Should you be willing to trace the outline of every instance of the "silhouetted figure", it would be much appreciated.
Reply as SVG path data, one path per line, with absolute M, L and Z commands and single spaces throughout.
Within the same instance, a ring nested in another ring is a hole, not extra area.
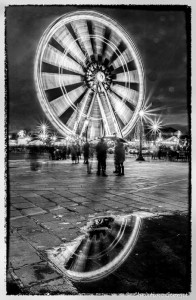
M 79 160 L 81 155 L 81 151 L 79 143 L 77 143 L 76 146 L 76 151 L 77 161 L 79 164 Z
M 71 153 L 71 155 L 72 163 L 76 162 L 75 163 L 76 165 L 77 155 L 77 148 L 75 144 L 72 144 L 71 149 L 70 147 Z
M 84 160 L 84 164 L 88 164 L 89 155 L 89 151 L 90 145 L 87 141 L 83 146 L 83 152 Z
M 124 166 L 123 164 L 125 160 L 125 149 L 123 143 L 118 139 L 115 147 L 114 156 L 115 164 L 117 167 L 117 174 L 115 175 L 119 176 L 124 175 Z
M 32 171 L 36 171 L 40 170 L 41 165 L 40 164 L 38 161 L 38 148 L 37 150 L 36 146 L 31 146 L 33 147 L 30 147 L 29 151 L 29 155 L 28 155 L 30 162 L 30 168 Z
M 106 166 L 107 150 L 107 145 L 104 141 L 104 138 L 101 138 L 101 139 L 98 143 L 96 147 L 97 158 L 98 162 L 97 171 L 97 175 L 100 175 L 101 171 L 103 176 L 109 176 L 106 173 Z
M 90 145 L 89 150 L 89 157 L 87 165 L 87 173 L 90 174 L 92 173 L 92 168 L 94 153 L 94 149 L 93 145 Z
M 50 148 L 49 146 L 49 157 L 52 161 L 53 160 L 55 159 L 55 155 L 54 154 L 55 149 L 52 145 Z
M 64 161 L 65 159 L 66 161 L 67 151 L 67 146 L 64 146 L 63 149 L 62 153 Z

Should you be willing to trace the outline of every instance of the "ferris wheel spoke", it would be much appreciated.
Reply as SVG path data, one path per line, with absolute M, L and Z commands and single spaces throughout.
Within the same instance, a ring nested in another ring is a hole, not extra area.
M 76 22 L 72 22 L 72 26 L 78 38 L 81 45 L 81 46 L 85 52 L 88 56 L 90 61 L 92 60 L 93 55 L 93 51 L 91 42 L 88 28 L 86 20 L 79 20 Z
M 96 21 L 93 21 L 92 24 L 92 30 L 94 34 L 94 39 L 93 39 L 95 47 L 96 50 L 94 52 L 97 56 L 97 60 L 100 61 L 101 61 L 103 44 L 103 38 L 105 26 L 101 23 Z
M 63 74 L 44 73 L 42 73 L 42 81 L 44 90 L 48 90 L 53 89 L 59 87 L 65 86 L 67 84 L 71 85 L 72 84 L 78 84 L 82 82 L 83 84 L 84 77 L 79 75 Z
M 129 61 L 128 63 L 124 63 L 126 64 L 122 66 L 122 65 L 112 71 L 112 74 L 117 74 L 129 71 L 133 71 L 138 69 L 137 68 L 134 60 L 131 60 L 133 61 Z
M 108 95 L 110 99 L 112 106 L 113 106 L 117 116 L 118 116 L 123 124 L 124 125 L 126 125 L 129 121 L 133 114 L 135 107 L 130 108 L 129 105 L 125 105 L 130 103 L 126 101 L 124 102 L 123 103 L 122 99 L 113 92 L 109 90 L 108 93 Z
M 63 26 L 55 32 L 53 38 L 53 43 L 58 43 L 63 50 L 62 52 L 65 53 L 66 51 L 66 55 L 71 56 L 71 58 L 75 60 L 81 65 L 84 67 L 86 66 L 85 63 L 86 58 L 84 54 L 78 44 L 74 39 L 73 37 L 66 26 Z
M 78 75 L 82 76 L 82 75 L 73 71 L 66 69 L 62 68 L 60 69 L 59 67 L 49 64 L 45 62 L 42 62 L 41 69 L 41 73 L 45 73 L 60 74 L 60 73 L 63 74 Z
M 102 61 L 104 64 L 105 57 L 105 53 L 108 46 L 108 42 L 110 38 L 111 33 L 111 29 L 110 31 L 109 27 L 105 27 L 103 40 L 101 41 L 103 41 L 102 44 Z
M 93 22 L 92 22 L 88 20 L 87 21 L 87 25 L 89 34 L 92 47 L 93 55 L 93 60 L 95 61 L 97 59 L 97 55 L 96 44 L 94 36 L 94 31 Z
M 139 83 L 133 82 L 127 82 L 117 81 L 117 79 L 114 83 L 123 87 L 128 88 L 130 89 L 138 92 L 139 90 Z
M 60 69 L 65 69 L 79 74 L 84 75 L 84 72 L 82 66 L 80 65 L 70 58 L 69 58 L 66 56 L 61 52 L 55 48 L 48 44 L 45 49 L 43 56 L 42 61 L 46 63 L 57 67 Z
M 118 68 L 123 66 L 123 70 L 124 72 L 126 71 L 127 73 L 128 69 L 126 68 L 126 64 L 132 61 L 134 61 L 134 59 L 128 48 L 127 48 L 122 52 L 117 54 L 119 54 L 115 59 L 114 57 L 113 61 L 110 61 L 109 66 L 111 69 L 112 67 L 111 71 L 115 69 L 119 69 Z
M 113 53 L 110 59 L 108 64 L 110 65 L 116 60 L 118 56 L 122 55 L 123 53 L 126 49 L 127 48 L 124 42 L 122 41 L 121 40 L 119 44 Z
M 82 52 L 85 58 L 85 64 L 86 64 L 88 60 L 87 55 L 87 54 L 83 48 L 80 42 L 79 38 L 76 34 L 73 28 L 71 23 L 67 24 L 66 25 L 66 26 L 69 31 L 69 32 L 73 38 L 74 42 L 75 41 Z
M 63 94 L 61 97 L 55 98 L 50 102 L 50 104 L 53 110 L 57 116 L 62 118 L 65 116 L 63 116 L 66 112 L 69 107 L 74 105 L 75 101 L 84 93 L 85 89 L 83 86 L 82 86 L 75 89 L 66 94 Z M 50 91 L 52 91 L 51 89 Z M 47 92 L 46 90 L 45 92 Z
M 72 92 L 72 95 L 77 89 L 77 88 L 81 87 L 85 84 L 84 83 L 82 80 L 81 82 L 69 84 L 63 87 L 63 89 L 64 89 L 66 93 L 68 93 Z
M 65 52 L 65 48 L 53 37 L 52 37 L 49 42 L 49 46 L 50 45 L 59 51 L 63 53 Z
M 112 78 L 114 83 L 117 82 L 124 82 L 137 83 L 139 86 L 139 75 L 137 70 L 133 70 L 135 71 L 125 72 L 121 73 L 112 75 Z
M 117 84 L 112 84 L 111 86 L 111 90 L 114 92 L 124 100 L 126 100 L 131 103 L 134 107 L 136 107 L 138 98 L 138 92 L 132 89 L 132 90 L 130 89 Z
M 126 47 L 124 44 L 124 43 L 115 32 L 111 31 L 109 38 L 109 40 L 107 42 L 108 46 L 106 48 L 103 58 L 105 66 L 107 66 L 112 63 L 110 62 L 112 61 L 121 54 L 119 49 L 122 49 L 124 52 L 124 50 Z

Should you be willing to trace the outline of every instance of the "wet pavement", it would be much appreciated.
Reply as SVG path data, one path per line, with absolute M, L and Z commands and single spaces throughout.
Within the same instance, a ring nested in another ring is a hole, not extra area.
M 114 176 L 113 156 L 109 155 L 107 161 L 107 171 L 108 177 L 96 176 L 96 161 L 93 162 L 92 174 L 87 174 L 86 167 L 81 160 L 79 164 L 72 164 L 70 159 L 62 161 L 49 161 L 45 158 L 40 160 L 41 169 L 35 172 L 30 169 L 29 162 L 22 159 L 9 160 L 8 185 L 8 222 L 9 226 L 7 288 L 8 294 L 26 294 L 30 295 L 51 294 L 58 294 L 73 295 L 77 294 L 148 293 L 190 293 L 190 249 L 189 188 L 189 166 L 187 162 L 173 162 L 152 160 L 148 157 L 144 163 L 136 162 L 134 157 L 127 157 L 125 167 L 125 176 Z M 47 253 L 68 245 L 83 234 L 82 228 L 93 218 L 101 216 L 123 216 L 135 214 L 141 218 L 142 224 L 135 243 L 125 261 L 105 277 L 96 278 L 96 281 L 86 282 L 79 280 L 74 280 L 60 269 L 54 260 L 50 259 Z

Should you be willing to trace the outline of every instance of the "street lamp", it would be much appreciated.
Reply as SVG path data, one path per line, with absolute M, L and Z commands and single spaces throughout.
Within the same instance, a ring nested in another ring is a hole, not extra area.
M 43 132 L 47 131 L 46 130 L 46 125 L 44 124 L 43 123 L 42 128 Z
M 143 136 L 142 131 L 142 119 L 145 115 L 145 111 L 144 110 L 140 110 L 139 114 L 140 120 L 139 118 L 140 124 L 140 128 L 139 126 L 140 130 L 140 137 L 139 150 L 139 154 L 136 160 L 137 161 L 145 161 L 145 160 L 142 155 L 142 140 Z
M 88 128 L 89 120 L 86 118 L 84 122 L 86 130 L 85 134 L 86 132 L 86 141 L 87 143 L 87 138 Z
M 47 140 L 48 136 L 48 134 L 46 133 L 40 133 L 39 136 L 40 139 L 44 142 Z
M 154 124 L 153 125 L 154 138 L 154 142 L 156 145 L 156 136 L 158 129 L 158 125 L 156 123 Z
M 159 120 L 156 120 L 151 122 L 151 127 L 150 125 L 151 130 L 154 135 L 154 142 L 155 144 L 156 136 L 157 132 L 160 132 L 160 128 L 162 127 L 161 123 L 163 123 Z

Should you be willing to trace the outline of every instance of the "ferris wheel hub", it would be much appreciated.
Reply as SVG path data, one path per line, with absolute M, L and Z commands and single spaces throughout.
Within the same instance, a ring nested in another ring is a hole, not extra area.
M 105 80 L 105 74 L 103 72 L 99 71 L 96 75 L 97 80 L 100 82 L 104 82 Z
M 94 90 L 95 90 L 96 86 L 100 84 L 100 83 L 104 84 L 104 88 L 107 90 L 109 88 L 112 81 L 110 69 L 105 66 L 104 65 L 97 62 L 94 62 L 88 65 L 86 72 L 86 82 L 88 86 Z M 100 87 L 99 89 L 98 87 L 98 91 L 101 91 Z

